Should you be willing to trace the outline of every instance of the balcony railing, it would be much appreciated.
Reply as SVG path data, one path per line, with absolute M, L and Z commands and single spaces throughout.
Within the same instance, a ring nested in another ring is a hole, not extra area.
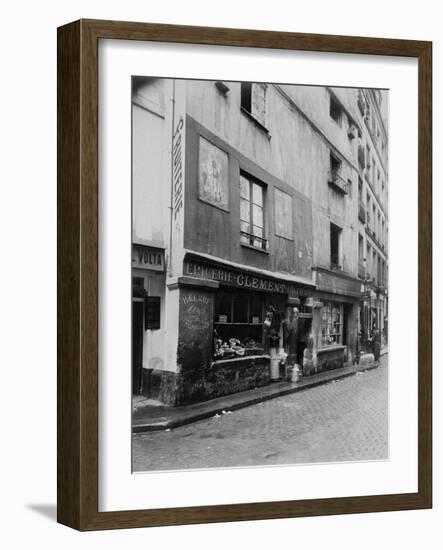
M 331 253 L 331 257 L 330 266 L 331 270 L 338 271 L 342 271 L 343 269 L 344 268 L 340 265 L 339 258 L 339 254 L 335 253 Z
M 264 238 L 260 237 L 244 231 L 240 231 L 241 236 L 240 241 L 242 243 L 261 250 L 268 251 L 268 240 Z
M 343 194 L 348 194 L 348 182 L 342 178 L 338 172 L 333 171 L 329 171 L 328 174 L 328 184 L 332 186 L 338 191 Z

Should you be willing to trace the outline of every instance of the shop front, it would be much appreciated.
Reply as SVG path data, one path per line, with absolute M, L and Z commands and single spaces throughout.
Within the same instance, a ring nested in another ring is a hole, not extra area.
M 273 348 L 280 349 L 283 345 L 281 324 L 287 314 L 287 310 L 295 305 L 303 309 L 304 318 L 299 323 L 310 327 L 311 308 L 307 305 L 312 298 L 313 285 L 306 281 L 297 282 L 280 279 L 256 272 L 211 261 L 196 255 L 188 255 L 184 261 L 184 275 L 169 285 L 169 290 L 178 289 L 180 293 L 179 304 L 179 314 L 177 392 L 176 404 L 191 403 L 266 385 L 271 382 L 270 357 Z M 269 311 L 273 311 L 272 324 L 268 325 L 266 318 Z
M 313 352 L 312 362 L 308 365 L 304 365 L 304 371 L 305 375 L 343 367 L 346 362 L 352 363 L 358 355 L 358 348 L 359 308 L 361 293 L 361 281 L 343 274 L 337 274 L 318 268 L 315 271 L 316 288 L 313 312 L 312 335 L 313 340 L 312 344 Z
M 132 251 L 132 390 L 134 395 L 144 394 L 148 396 L 150 389 L 150 374 L 154 368 L 162 368 L 164 361 L 164 330 L 165 272 L 164 249 L 138 244 L 133 244 Z

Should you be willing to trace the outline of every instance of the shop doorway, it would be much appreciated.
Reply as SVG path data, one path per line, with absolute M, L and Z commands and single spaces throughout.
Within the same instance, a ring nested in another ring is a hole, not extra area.
M 142 391 L 143 345 L 144 335 L 144 314 L 145 296 L 144 281 L 143 277 L 133 277 L 132 281 L 133 285 L 132 292 L 133 296 L 132 305 L 132 390 L 134 395 L 139 395 Z
M 143 347 L 143 332 L 144 310 L 144 304 L 142 300 L 138 299 L 133 301 L 132 308 L 132 379 L 133 395 L 139 395 L 142 390 L 142 369 Z
M 133 301 L 132 304 L 132 393 L 135 395 L 140 395 L 142 388 L 142 373 L 143 351 L 143 301 Z

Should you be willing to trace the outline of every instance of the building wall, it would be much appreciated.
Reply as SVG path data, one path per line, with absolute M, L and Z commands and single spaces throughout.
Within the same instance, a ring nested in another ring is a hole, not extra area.
M 143 78 L 133 79 L 133 166 L 132 191 L 133 243 L 155 247 L 164 251 L 165 259 L 165 271 L 171 272 L 170 260 L 171 252 L 171 202 L 172 180 L 171 170 L 172 136 L 172 125 L 176 114 L 174 110 L 176 95 L 182 95 L 181 90 L 177 91 L 173 79 Z M 168 292 L 165 284 L 167 273 L 157 273 L 146 270 L 133 270 L 133 276 L 143 276 L 145 281 L 145 289 L 148 295 L 161 297 L 161 321 L 159 330 L 143 330 L 143 363 L 145 387 L 150 383 L 155 383 L 155 373 L 172 372 L 177 371 L 178 309 L 178 292 Z
M 388 102 L 388 91 L 381 91 L 363 90 L 359 92 L 360 104 L 358 115 L 362 130 L 362 135 L 359 141 L 359 145 L 364 151 L 364 163 L 359 163 L 360 176 L 362 185 L 360 203 L 365 213 L 365 221 L 359 220 L 359 233 L 363 241 L 362 253 L 358 256 L 361 267 L 360 276 L 365 282 L 365 287 L 368 298 L 362 305 L 363 311 L 361 318 L 363 322 L 363 338 L 370 332 L 375 322 L 377 327 L 383 331 L 388 310 L 388 298 L 387 294 L 389 263 L 388 255 L 389 247 L 389 137 L 387 132 Z
M 133 217 L 133 241 L 165 248 L 168 232 L 167 221 L 168 194 L 164 191 L 167 190 L 169 170 L 165 170 L 168 157 L 168 146 L 166 122 L 167 114 L 165 104 L 167 81 L 163 79 L 145 79 L 134 82 L 133 102 L 133 193 L 132 197 Z
M 260 269 L 300 276 L 310 280 L 312 263 L 312 232 L 311 201 L 285 182 L 275 177 L 194 120 L 188 118 L 187 123 L 186 207 L 185 228 L 185 248 Z M 245 246 L 240 243 L 240 195 L 239 184 L 240 170 L 243 170 L 266 184 L 265 203 L 265 218 L 266 236 L 269 241 L 269 248 L 266 252 Z M 203 136 L 229 155 L 229 203 L 228 210 L 223 210 L 200 200 L 198 190 L 198 166 L 199 136 Z M 275 189 L 279 189 L 292 197 L 292 217 L 293 233 L 291 238 L 282 237 L 276 234 Z
M 240 83 L 227 83 L 230 91 L 225 95 L 220 93 L 213 82 L 192 81 L 188 83 L 187 112 L 193 120 L 207 130 L 209 138 L 233 157 L 230 169 L 232 195 L 230 207 L 238 205 L 236 191 L 239 168 L 247 168 L 270 185 L 278 186 L 295 197 L 294 214 L 294 245 L 274 238 L 272 193 L 269 193 L 268 228 L 271 240 L 271 256 L 276 251 L 278 257 L 285 259 L 279 264 L 249 253 L 239 254 L 238 228 L 233 225 L 229 241 L 205 252 L 234 260 L 248 260 L 253 265 L 306 276 L 312 265 L 330 266 L 329 241 L 323 237 L 329 233 L 329 223 L 333 221 L 342 228 L 342 267 L 348 273 L 356 276 L 358 265 L 358 236 L 356 223 L 358 203 L 358 172 L 356 166 L 356 145 L 347 137 L 346 119 L 341 129 L 329 116 L 329 91 L 324 88 L 301 87 L 294 90 L 286 86 L 268 86 L 266 94 L 266 131 L 240 109 Z M 342 161 L 342 177 L 350 183 L 350 192 L 344 197 L 331 189 L 327 182 L 331 149 Z M 195 213 L 206 222 L 200 225 L 201 232 L 208 221 L 211 227 L 207 229 L 218 235 L 226 232 L 227 214 L 199 205 Z M 196 158 L 189 159 L 187 185 L 189 189 L 196 184 L 196 174 L 191 172 L 196 167 Z M 196 243 L 187 237 L 186 245 L 195 247 Z M 192 225 L 186 235 L 197 234 Z M 194 143 L 194 156 L 198 145 Z M 234 222 L 238 215 L 231 217 Z
M 284 278 L 294 283 L 305 283 L 300 294 L 317 304 L 317 319 L 311 324 L 314 333 L 313 368 L 332 368 L 340 355 L 349 351 L 351 359 L 357 351 L 359 300 L 362 284 L 359 280 L 359 235 L 363 237 L 361 249 L 365 255 L 368 242 L 387 263 L 387 148 L 383 156 L 377 153 L 377 145 L 358 106 L 359 90 L 277 85 L 260 85 L 265 97 L 266 108 L 258 118 L 241 108 L 241 84 L 230 82 L 167 80 L 145 79 L 134 93 L 134 150 L 139 163 L 134 169 L 134 241 L 164 247 L 167 266 L 161 330 L 145 336 L 144 368 L 151 370 L 151 386 L 159 399 L 172 405 L 199 400 L 228 390 L 212 377 L 212 347 L 215 291 L 212 280 L 196 282 L 195 277 L 184 271 L 184 258 L 191 252 L 221 265 L 225 262 L 235 268 L 251 269 L 264 275 Z M 245 173 L 262 184 L 264 191 L 264 236 L 268 244 L 260 248 L 241 242 L 241 208 L 240 175 Z M 321 336 L 323 303 L 340 303 L 346 332 L 329 347 L 334 359 L 328 357 L 327 346 Z M 372 225 L 359 222 L 359 198 L 365 203 L 367 193 L 385 221 L 385 231 L 381 232 L 381 222 L 372 236 Z M 331 244 L 331 223 L 340 228 L 338 261 L 332 263 Z M 202 173 L 214 182 L 217 199 L 202 195 Z M 359 147 L 370 147 L 370 167 L 359 167 Z M 292 230 L 282 236 L 281 222 L 290 210 Z M 339 163 L 339 181 L 331 177 L 332 158 Z M 378 319 L 386 305 L 383 297 L 377 296 Z M 379 132 L 385 128 L 377 110 Z M 288 200 L 277 201 L 279 193 L 287 194 Z M 317 288 L 307 290 L 306 283 L 316 284 Z M 316 365 L 318 351 L 324 363 Z M 381 190 L 382 178 L 386 186 Z

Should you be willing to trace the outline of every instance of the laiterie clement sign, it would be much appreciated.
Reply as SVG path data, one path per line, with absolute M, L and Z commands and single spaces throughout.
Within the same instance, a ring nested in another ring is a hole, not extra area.
M 189 276 L 217 281 L 226 285 L 244 289 L 292 295 L 295 291 L 296 287 L 285 282 L 278 281 L 245 272 L 218 266 L 213 266 L 195 261 L 185 260 L 184 265 L 184 274 Z M 301 289 L 297 289 L 297 294 L 300 294 Z

